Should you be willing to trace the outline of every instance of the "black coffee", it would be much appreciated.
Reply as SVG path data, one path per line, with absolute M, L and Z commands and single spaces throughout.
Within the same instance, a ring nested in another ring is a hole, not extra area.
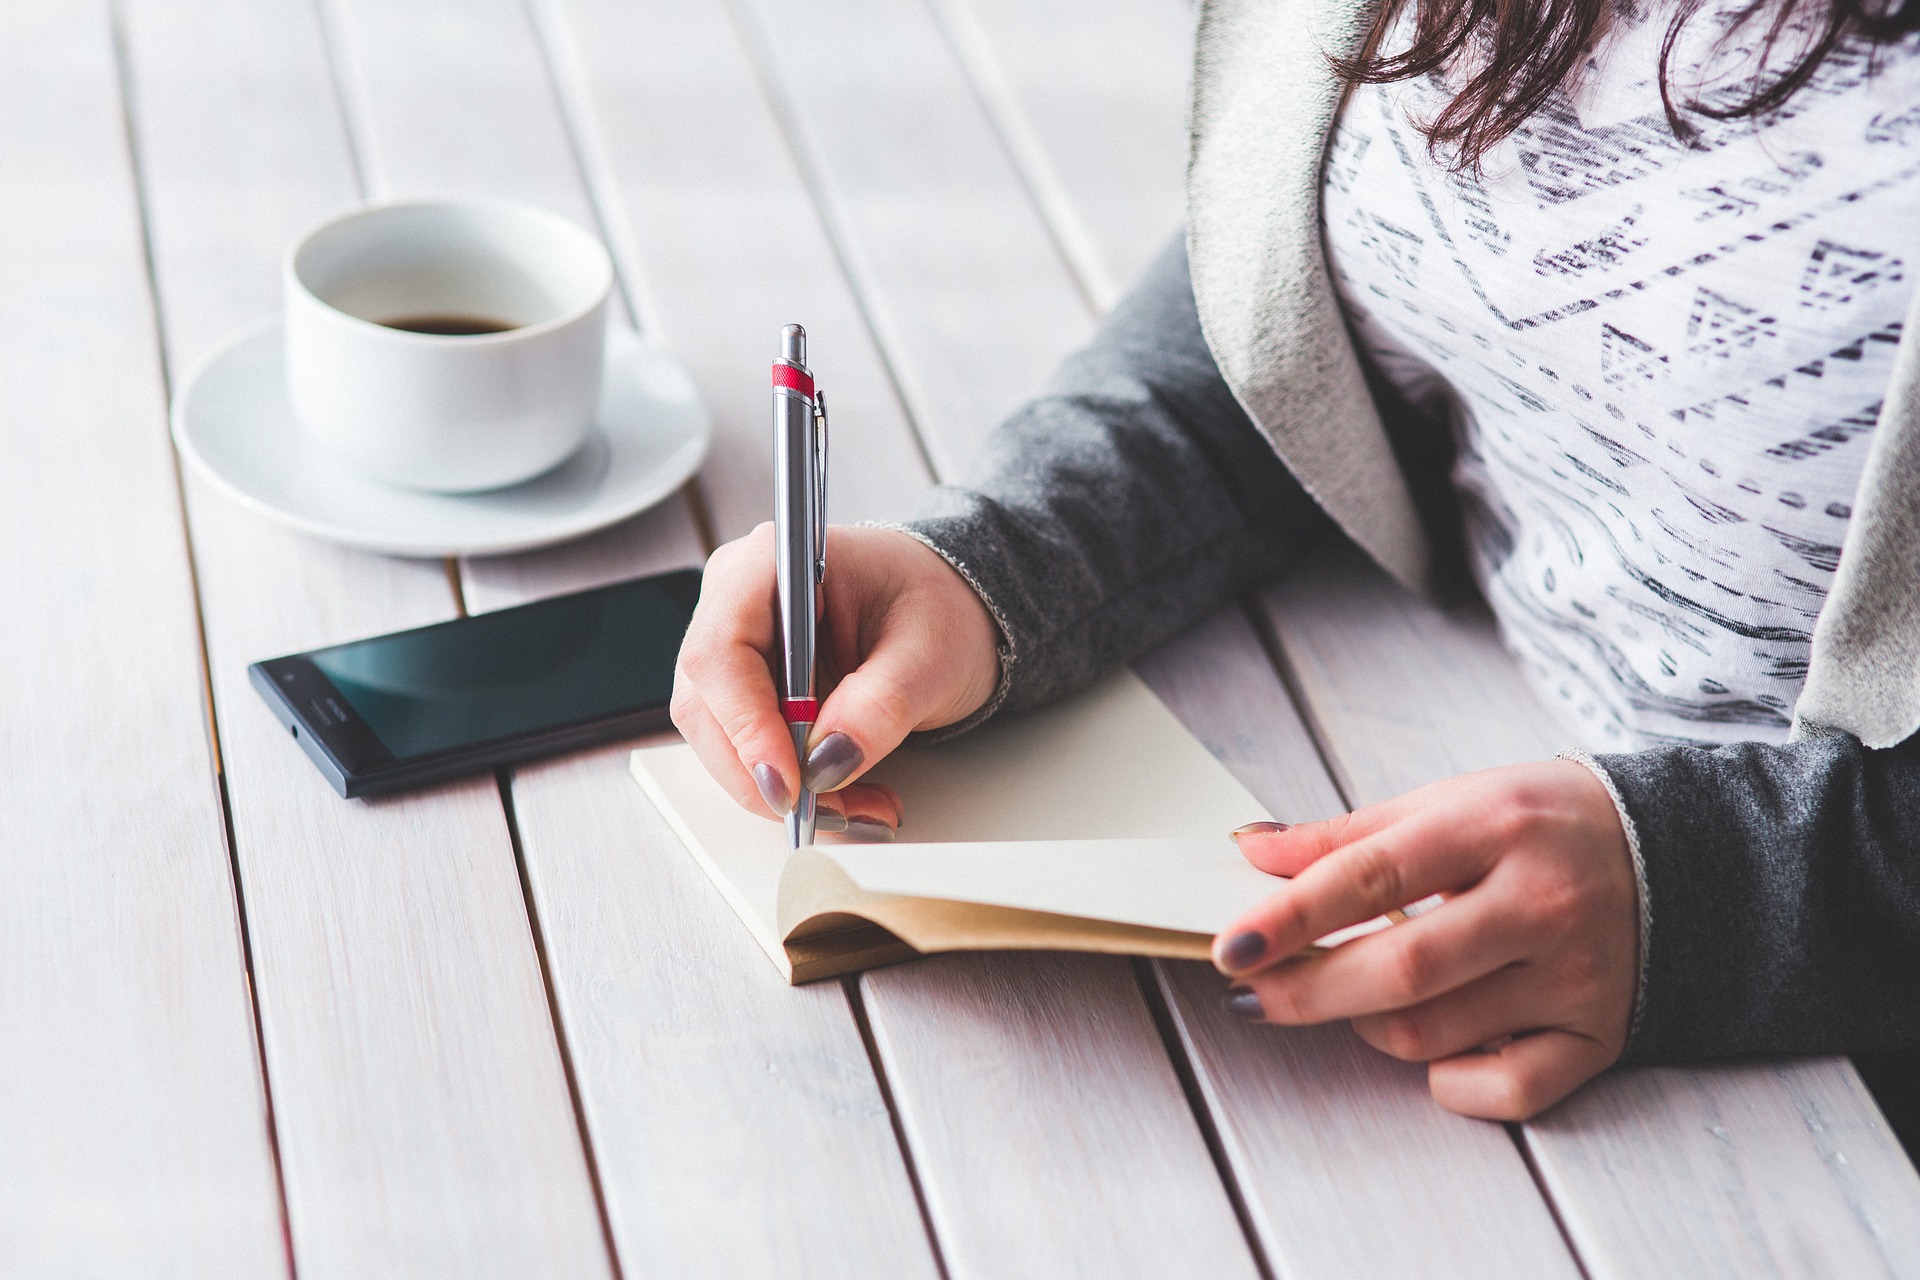
M 487 317 L 451 314 L 424 314 L 391 319 L 381 322 L 386 327 L 426 334 L 445 335 L 477 335 L 504 332 L 520 326 Z

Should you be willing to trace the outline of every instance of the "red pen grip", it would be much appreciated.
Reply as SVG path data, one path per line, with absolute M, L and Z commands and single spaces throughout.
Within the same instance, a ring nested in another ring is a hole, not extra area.
M 781 704 L 783 717 L 788 723 L 812 723 L 818 720 L 820 704 L 817 699 L 804 698 L 802 699 L 783 699 Z
M 788 388 L 796 391 L 809 399 L 813 397 L 815 392 L 814 381 L 810 375 L 788 364 L 776 361 L 772 366 L 772 385 L 776 388 Z

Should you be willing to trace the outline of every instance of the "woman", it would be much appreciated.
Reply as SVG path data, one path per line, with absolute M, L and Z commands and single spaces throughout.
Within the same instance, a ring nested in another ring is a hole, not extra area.
M 911 525 L 833 530 L 826 627 L 839 681 L 799 762 L 775 710 L 769 530 L 717 551 L 682 656 L 674 718 L 710 770 L 750 809 L 783 814 L 799 781 L 831 796 L 828 820 L 884 837 L 901 816 L 891 795 L 856 780 L 911 731 L 955 732 L 1082 685 L 1330 537 L 1349 537 L 1406 585 L 1434 592 L 1469 570 L 1542 699 L 1596 752 L 1452 779 L 1328 822 L 1236 832 L 1253 863 L 1295 879 L 1218 941 L 1235 1013 L 1287 1024 L 1343 1019 L 1383 1051 L 1428 1063 L 1433 1096 L 1456 1112 L 1510 1120 L 1534 1115 L 1609 1065 L 1753 1052 L 1860 1052 L 1920 1047 L 1920 365 L 1910 266 L 1920 247 L 1920 4 L 1882 11 L 1857 0 L 1761 0 L 1741 8 L 1636 9 L 1626 0 L 1392 1 L 1376 15 L 1335 0 L 1219 0 L 1201 15 L 1186 245 L 1170 249 L 1047 391 L 997 431 L 967 486 L 940 490 Z M 1276 965 L 1311 938 L 1438 892 L 1446 906 L 1305 964 Z

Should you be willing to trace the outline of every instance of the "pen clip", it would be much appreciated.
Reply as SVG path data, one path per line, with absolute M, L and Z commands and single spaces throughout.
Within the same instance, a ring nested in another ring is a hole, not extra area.
M 815 390 L 813 415 L 814 429 L 813 449 L 815 505 L 815 537 L 814 556 L 816 563 L 816 583 L 823 582 L 826 570 L 825 550 L 826 528 L 828 420 L 823 391 Z

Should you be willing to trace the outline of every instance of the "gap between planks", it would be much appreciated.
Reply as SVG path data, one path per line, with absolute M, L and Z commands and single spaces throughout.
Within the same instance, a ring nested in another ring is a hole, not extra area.
M 512 793 L 511 770 L 503 768 L 495 771 L 495 780 L 505 819 L 548 1010 L 577 1130 L 581 1143 L 612 1279 L 624 1280 L 624 1272 L 603 1187 L 598 1160 L 577 1077 L 573 1054 L 555 989 L 545 932 L 532 888 Z M 448 558 L 449 574 L 457 580 L 454 559 Z
M 272 1077 L 268 1064 L 255 968 L 253 943 L 216 710 L 199 569 L 188 522 L 185 486 L 179 454 L 168 444 L 169 473 L 176 499 L 178 531 L 190 589 L 209 762 L 220 810 L 222 836 L 240 945 L 255 1058 L 261 1084 L 266 1141 L 273 1176 L 284 1262 L 289 1280 L 297 1280 L 298 1270 L 293 1250 L 291 1216 L 281 1153 Z M 164 340 L 165 314 L 156 275 L 145 170 L 131 106 L 133 76 L 120 0 L 111 0 L 105 7 L 112 52 L 116 92 L 129 172 L 139 221 L 142 277 L 155 327 L 152 337 L 162 394 L 168 407 L 172 405 L 174 374 Z
M 527 13 L 578 174 L 604 242 L 624 248 L 616 278 L 638 327 L 644 321 L 638 291 L 630 288 L 627 277 L 641 270 L 641 252 L 627 240 L 627 231 L 609 212 L 615 185 L 594 144 L 592 115 L 585 101 L 580 69 L 571 65 L 560 33 L 562 20 L 552 12 L 549 0 L 525 0 Z M 846 265 L 840 240 L 806 152 L 798 143 L 787 107 L 764 67 L 764 52 L 749 34 L 753 24 L 729 2 L 725 7 L 784 142 L 801 176 L 881 363 L 926 473 L 935 474 L 932 461 L 860 292 Z M 936 1272 L 944 1280 L 950 1275 L 916 1162 L 856 978 L 840 983 L 860 1036 L 900 1154 Z M 554 993 L 543 939 L 539 942 L 541 966 L 581 1125 L 611 1252 L 617 1258 L 590 1136 L 574 1079 L 567 1036 Z M 710 556 L 721 543 L 705 493 L 696 477 L 683 488 L 702 549 Z M 514 835 L 516 858 L 521 856 L 517 824 L 513 817 L 510 775 L 502 775 L 502 793 Z M 528 912 L 539 940 L 538 911 L 522 857 L 522 877 Z
M 1276 1280 L 1274 1267 L 1266 1255 L 1246 1199 L 1239 1186 L 1216 1123 L 1206 1103 L 1193 1062 L 1181 1040 L 1172 1013 L 1155 972 L 1153 961 L 1145 957 L 1132 957 L 1131 962 L 1137 986 L 1171 1062 L 1190 1111 L 1225 1191 L 1260 1280 Z
M 855 304 L 926 474 L 938 480 L 941 474 L 894 356 L 895 343 L 888 339 L 862 276 L 854 268 L 848 245 L 849 232 L 837 216 L 819 158 L 805 140 L 796 109 L 771 68 L 770 38 L 756 18 L 741 7 L 746 0 L 720 0 L 745 51 L 755 79 L 788 153 L 799 174 L 834 257 L 837 268 Z

